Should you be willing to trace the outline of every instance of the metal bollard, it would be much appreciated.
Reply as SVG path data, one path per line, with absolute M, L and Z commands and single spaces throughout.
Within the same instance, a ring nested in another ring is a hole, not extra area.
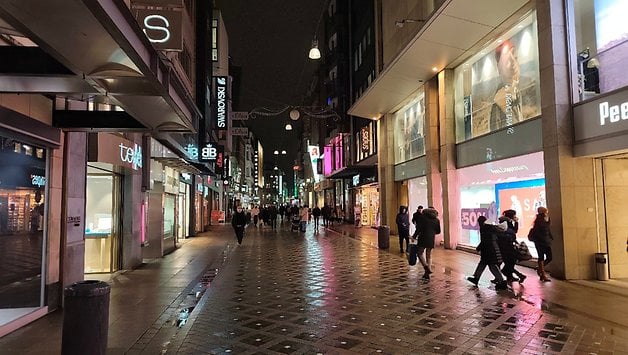
M 75 283 L 64 290 L 64 316 L 62 334 L 62 354 L 66 355 L 83 354 L 105 355 L 107 350 L 110 285 L 105 282 L 94 280 L 87 280 Z
M 381 225 L 378 229 L 378 245 L 379 249 L 387 249 L 389 248 L 390 240 L 390 230 L 389 226 L 385 225 Z

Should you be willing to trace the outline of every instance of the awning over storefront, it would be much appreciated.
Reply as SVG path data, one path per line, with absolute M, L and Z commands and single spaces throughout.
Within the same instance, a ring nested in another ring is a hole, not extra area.
M 342 168 L 333 172 L 325 178 L 330 179 L 348 179 L 358 174 L 376 174 L 376 168 L 372 166 L 360 166 L 354 165 L 354 166 Z
M 181 158 L 167 157 L 152 157 L 152 159 L 164 165 L 180 171 L 181 172 L 185 172 L 198 175 L 202 175 L 202 172 L 196 166 L 189 162 Z
M 0 22 L 10 26 L 9 30 L 23 36 L 45 52 L 16 46 L 10 50 L 12 56 L 30 58 L 34 55 L 39 63 L 45 63 L 47 67 L 26 63 L 18 68 L 10 68 L 0 65 L 0 74 L 9 74 L 0 81 L 0 92 L 55 94 L 79 101 L 90 95 L 92 102 L 115 105 L 121 108 L 149 131 L 193 132 L 197 130 L 200 113 L 181 81 L 150 43 L 134 19 L 130 10 L 123 1 L 25 0 L 9 0 L 0 2 Z M 55 109 L 87 111 L 88 107 L 61 107 Z M 86 127 L 99 128 L 86 116 L 83 122 Z M 27 73 L 28 67 L 33 71 Z
M 392 112 L 426 81 L 430 79 L 438 72 L 445 68 L 453 68 L 475 52 L 481 46 L 492 39 L 486 37 L 496 29 L 509 26 L 508 20 L 515 13 L 528 11 L 529 0 L 477 0 L 473 1 L 463 0 L 448 0 L 425 22 L 414 37 L 400 53 L 384 70 L 359 99 L 347 112 L 352 115 L 376 120 L 386 113 Z M 383 22 L 384 31 L 395 30 L 395 24 Z

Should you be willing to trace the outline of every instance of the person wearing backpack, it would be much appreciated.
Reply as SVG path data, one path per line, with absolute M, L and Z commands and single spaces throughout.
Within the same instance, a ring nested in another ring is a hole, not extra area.
M 504 263 L 501 271 L 506 277 L 508 282 L 513 282 L 517 281 L 521 284 L 526 279 L 526 275 L 516 270 L 515 267 L 517 260 L 517 254 L 513 244 L 516 243 L 516 235 L 519 225 L 515 210 L 510 209 L 503 212 L 502 216 L 499 219 L 499 223 L 507 223 L 507 229 L 498 235 L 498 243 Z M 514 277 L 512 273 L 517 274 L 518 278 Z
M 548 277 L 545 271 L 545 267 L 552 261 L 552 254 L 551 243 L 553 239 L 550 228 L 550 222 L 548 210 L 546 207 L 537 207 L 537 215 L 532 228 L 528 236 L 530 241 L 534 242 L 538 255 L 538 264 L 537 273 L 542 282 L 548 282 L 552 281 Z

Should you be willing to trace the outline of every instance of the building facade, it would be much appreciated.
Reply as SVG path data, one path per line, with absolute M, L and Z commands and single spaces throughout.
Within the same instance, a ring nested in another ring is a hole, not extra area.
M 621 177 L 625 175 L 624 155 L 627 147 L 623 138 L 624 77 L 617 72 L 625 59 L 625 27 L 616 16 L 626 5 L 620 1 L 500 1 L 470 2 L 454 1 L 396 1 L 382 9 L 381 22 L 383 67 L 378 77 L 349 110 L 350 114 L 376 120 L 378 127 L 378 167 L 382 223 L 394 227 L 394 218 L 399 205 L 431 205 L 440 211 L 443 224 L 442 242 L 446 248 L 474 248 L 479 242 L 477 217 L 484 215 L 494 222 L 505 209 L 515 209 L 520 220 L 519 240 L 525 241 L 538 206 L 549 208 L 553 235 L 554 260 L 548 267 L 555 276 L 568 279 L 595 279 L 594 253 L 607 252 L 611 278 L 625 278 L 625 218 L 617 214 L 627 190 Z M 534 245 L 529 243 L 535 257 Z

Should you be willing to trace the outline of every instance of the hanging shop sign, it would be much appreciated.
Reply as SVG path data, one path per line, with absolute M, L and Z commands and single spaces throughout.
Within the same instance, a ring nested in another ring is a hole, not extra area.
M 318 163 L 320 156 L 320 151 L 318 146 L 314 146 L 310 145 L 309 147 L 308 145 L 308 151 L 310 156 L 310 160 L 313 174 L 313 177 L 315 182 L 319 182 L 321 179 L 320 175 L 318 172 Z
M 367 127 L 363 127 L 360 131 L 361 135 L 361 141 L 360 145 L 362 154 L 365 156 L 369 155 L 370 151 L 371 143 L 371 135 L 370 126 L 365 126 Z
M 136 19 L 142 30 L 155 49 L 167 51 L 183 51 L 182 28 L 182 8 L 176 9 L 157 9 L 153 7 L 149 8 L 138 8 L 134 7 Z
M 230 117 L 232 121 L 236 121 L 237 120 L 241 121 L 245 121 L 249 119 L 249 113 L 244 111 L 236 111 L 230 113 Z
M 231 135 L 234 136 L 248 136 L 248 127 L 232 127 L 231 130 Z
M 224 151 L 224 147 L 221 145 L 217 145 L 217 154 L 215 162 L 215 173 L 219 176 L 224 176 L 225 168 L 225 161 L 226 159 Z
M 218 76 L 214 78 L 215 99 L 212 103 L 213 113 L 216 121 L 215 126 L 218 131 L 223 130 L 223 131 L 227 129 L 228 107 L 227 99 L 228 101 L 227 92 L 227 87 L 228 77 L 224 76 Z
M 143 150 L 141 144 L 136 143 L 125 139 L 117 135 L 105 133 L 99 133 L 95 134 L 90 134 L 88 140 L 88 162 L 97 162 L 108 163 L 117 166 L 128 168 L 135 171 L 141 170 L 143 166 Z

